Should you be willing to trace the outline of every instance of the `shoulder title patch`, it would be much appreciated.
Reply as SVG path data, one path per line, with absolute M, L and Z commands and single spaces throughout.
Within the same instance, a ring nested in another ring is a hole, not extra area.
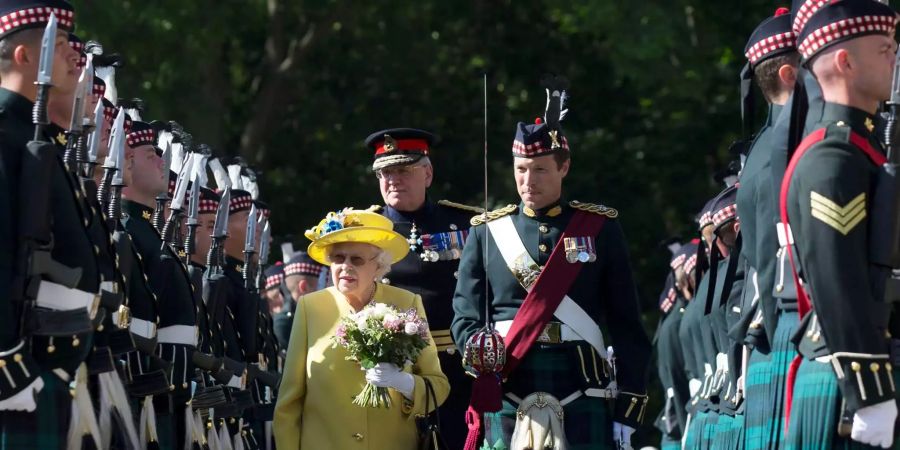
M 478 214 L 482 214 L 484 211 L 484 209 L 479 207 L 466 205 L 454 202 L 447 200 L 439 200 L 437 203 L 440 205 L 454 208 Z
M 480 225 L 493 220 L 509 215 L 517 210 L 518 206 L 514 204 L 510 204 L 502 208 L 501 208 L 474 216 L 470 221 L 471 226 L 475 226 Z
M 618 212 L 616 209 L 597 204 L 581 202 L 574 200 L 569 202 L 569 206 L 575 209 L 596 214 L 605 216 L 609 218 L 618 218 Z
M 866 217 L 866 192 L 861 193 L 842 207 L 832 200 L 814 191 L 810 192 L 811 208 L 811 215 L 833 228 L 843 235 L 846 235 Z

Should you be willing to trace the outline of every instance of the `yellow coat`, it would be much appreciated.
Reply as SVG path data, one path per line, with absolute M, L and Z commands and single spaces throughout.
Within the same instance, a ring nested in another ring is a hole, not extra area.
M 346 360 L 346 349 L 332 347 L 332 338 L 342 317 L 352 314 L 353 310 L 344 297 L 335 287 L 330 288 L 303 296 L 298 300 L 280 389 L 274 415 L 274 433 L 278 450 L 341 450 L 348 449 L 393 450 L 415 449 L 417 444 L 415 416 L 425 414 L 425 376 L 431 382 L 439 403 L 443 402 L 449 394 L 449 383 L 440 366 L 433 338 L 412 367 L 415 383 L 412 401 L 406 399 L 399 393 L 390 388 L 393 406 L 389 409 L 363 408 L 352 404 L 352 400 L 365 386 L 365 373 L 356 362 Z M 402 310 L 415 308 L 423 319 L 427 321 L 420 296 L 408 291 L 378 283 L 373 301 L 390 304 Z

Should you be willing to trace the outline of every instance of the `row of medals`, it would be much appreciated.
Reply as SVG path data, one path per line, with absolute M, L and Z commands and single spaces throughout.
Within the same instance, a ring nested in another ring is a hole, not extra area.
M 424 262 L 433 262 L 460 259 L 462 248 L 465 242 L 467 232 L 458 230 L 442 233 L 419 235 L 417 227 L 413 223 L 408 241 L 411 252 L 416 252 L 417 247 L 422 247 L 422 253 L 418 255 Z M 451 229 L 456 228 L 451 225 Z
M 593 238 L 588 236 L 589 237 L 564 237 L 564 245 L 566 256 L 566 260 L 570 263 L 586 263 L 596 261 L 597 257 L 594 248 Z

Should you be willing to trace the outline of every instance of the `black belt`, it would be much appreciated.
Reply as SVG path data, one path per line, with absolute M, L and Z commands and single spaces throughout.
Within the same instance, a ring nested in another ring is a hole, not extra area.
M 204 409 L 215 408 L 227 404 L 227 399 L 225 391 L 227 390 L 224 386 L 218 385 L 213 386 L 203 387 L 198 389 L 193 398 L 192 403 L 193 409 Z
M 64 337 L 70 337 L 76 335 L 88 333 L 93 330 L 91 319 L 88 312 L 85 308 L 78 308 L 70 310 L 53 310 L 36 307 L 31 307 L 26 313 L 26 322 L 28 331 L 32 334 L 41 336 Z
M 777 307 L 779 311 L 788 312 L 793 312 L 798 311 L 798 305 L 796 299 L 784 298 L 777 298 Z
M 170 389 L 170 384 L 166 374 L 163 370 L 159 369 L 151 372 L 140 374 L 133 374 L 131 381 L 126 387 L 130 395 L 138 397 L 144 397 L 150 395 L 156 396 L 169 393 Z
M 92 352 L 87 362 L 88 371 L 90 375 L 95 375 L 115 371 L 115 364 L 109 347 L 94 347 Z

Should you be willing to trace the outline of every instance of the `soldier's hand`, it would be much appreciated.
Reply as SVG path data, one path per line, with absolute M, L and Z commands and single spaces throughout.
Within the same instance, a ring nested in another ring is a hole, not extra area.
M 879 446 L 883 448 L 889 448 L 893 440 L 893 435 L 894 425 L 898 412 L 895 400 L 894 399 L 859 409 L 854 415 L 851 433 L 851 438 L 856 441 L 873 446 Z

